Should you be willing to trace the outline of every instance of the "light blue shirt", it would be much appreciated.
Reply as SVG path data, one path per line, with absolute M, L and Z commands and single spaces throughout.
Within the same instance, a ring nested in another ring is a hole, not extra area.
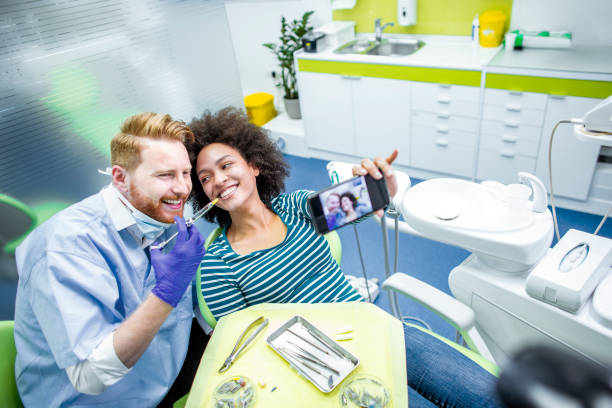
M 101 341 L 135 311 L 150 293 L 155 284 L 155 276 L 144 248 L 146 244 L 129 212 L 107 188 L 59 213 L 32 232 L 15 252 L 19 274 L 15 316 L 15 338 L 17 353 L 15 372 L 18 389 L 24 405 L 28 407 L 100 406 L 119 407 L 153 407 L 164 397 L 181 369 L 187 350 L 193 312 L 191 287 L 164 323 L 142 356 L 127 375 L 97 396 L 78 393 L 68 379 L 65 368 L 87 359 Z

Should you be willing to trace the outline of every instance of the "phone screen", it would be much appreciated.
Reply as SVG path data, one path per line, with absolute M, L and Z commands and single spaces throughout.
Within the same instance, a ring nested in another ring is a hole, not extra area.
M 337 229 L 386 206 L 389 201 L 384 179 L 375 180 L 368 176 L 359 176 L 320 191 L 309 199 L 315 226 L 318 232 L 323 233 Z

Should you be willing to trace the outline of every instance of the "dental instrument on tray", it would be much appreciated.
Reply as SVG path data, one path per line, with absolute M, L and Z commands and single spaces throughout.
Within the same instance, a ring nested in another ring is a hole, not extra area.
M 285 354 L 293 359 L 297 360 L 298 362 L 306 367 L 312 371 L 318 374 L 327 378 L 323 373 L 316 368 L 309 364 L 308 364 L 307 360 L 298 354 L 293 352 L 290 350 L 279 346 L 278 349 Z
M 319 347 L 305 338 L 288 328 L 287 331 L 295 336 L 299 338 L 310 345 L 322 352 L 328 355 L 330 354 L 325 350 Z
M 339 371 L 331 367 L 326 363 L 311 353 L 294 343 L 287 340 L 287 343 L 296 348 L 299 352 L 292 351 L 302 359 L 317 365 L 330 371 L 337 375 L 340 375 Z
M 198 211 L 190 218 L 186 222 L 186 226 L 189 227 L 191 226 L 200 218 L 213 208 L 213 207 L 220 199 L 216 198 Z M 171 236 L 166 240 L 160 243 L 155 245 L 151 245 L 150 249 L 162 249 L 173 239 L 178 235 L 178 231 Z
M 268 324 L 268 319 L 262 316 L 253 321 L 242 333 L 238 339 L 234 348 L 230 354 L 226 359 L 223 365 L 218 371 L 220 373 L 227 371 L 233 363 L 237 357 L 244 349 Z M 240 344 L 249 331 L 254 328 L 256 328 L 253 334 L 239 347 Z
M 325 346 L 340 358 L 345 358 L 344 356 L 332 347 L 326 342 L 319 337 L 319 336 L 309 329 L 305 328 L 308 333 L 319 342 Z

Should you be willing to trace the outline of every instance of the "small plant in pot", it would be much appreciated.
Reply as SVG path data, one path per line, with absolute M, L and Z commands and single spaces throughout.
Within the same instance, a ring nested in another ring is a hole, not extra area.
M 272 43 L 266 43 L 262 46 L 269 48 L 276 56 L 281 69 L 280 74 L 280 81 L 278 85 L 282 87 L 284 91 L 284 99 L 285 109 L 290 118 L 296 119 L 300 119 L 301 115 L 298 97 L 296 74 L 294 63 L 294 53 L 302 47 L 301 37 L 313 28 L 308 25 L 308 20 L 315 11 L 306 11 L 300 20 L 295 19 L 289 23 L 283 15 L 281 18 L 281 25 L 280 44 Z

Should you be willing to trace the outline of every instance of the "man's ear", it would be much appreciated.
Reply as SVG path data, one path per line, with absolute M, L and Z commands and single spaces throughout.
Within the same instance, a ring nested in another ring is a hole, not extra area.
M 127 196 L 128 192 L 129 176 L 128 172 L 122 167 L 118 165 L 113 165 L 111 170 L 112 174 L 112 180 L 113 184 L 122 194 Z

